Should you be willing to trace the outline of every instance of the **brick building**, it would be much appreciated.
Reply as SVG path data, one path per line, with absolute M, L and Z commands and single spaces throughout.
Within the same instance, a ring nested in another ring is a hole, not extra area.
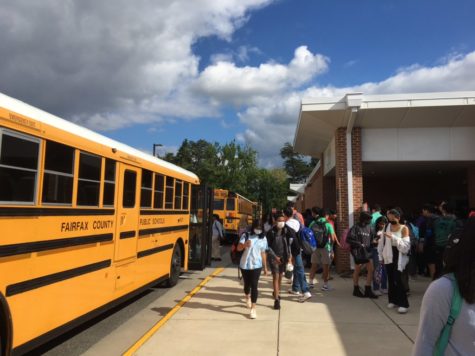
M 392 95 L 364 95 L 360 93 L 351 93 L 341 97 L 310 99 L 303 99 L 294 140 L 294 147 L 297 152 L 319 158 L 319 164 L 310 175 L 296 200 L 298 208 L 302 211 L 313 206 L 328 207 L 336 210 L 338 214 L 338 231 L 339 237 L 352 224 L 365 203 L 373 204 L 377 203 L 384 207 L 399 206 L 407 213 L 416 213 L 425 202 L 448 200 L 461 211 L 475 206 L 475 92 L 452 92 L 446 93 L 404 94 Z M 337 251 L 337 268 L 340 272 L 349 268 L 349 256 L 347 251 Z

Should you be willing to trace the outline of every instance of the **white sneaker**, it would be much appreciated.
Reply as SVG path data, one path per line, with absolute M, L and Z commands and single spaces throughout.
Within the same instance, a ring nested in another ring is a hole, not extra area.
M 383 295 L 381 291 L 379 290 L 374 290 L 373 293 L 378 296 L 382 296 Z
M 330 291 L 334 289 L 328 284 L 325 285 L 325 283 L 321 288 L 322 291 Z
M 300 296 L 302 295 L 299 291 L 295 291 L 291 289 L 288 290 L 289 294 Z
M 388 290 L 386 289 L 381 289 L 381 292 L 384 294 L 388 294 Z
M 399 307 L 398 309 L 398 313 L 401 314 L 406 314 L 408 312 L 408 308 L 403 307 Z
M 305 292 L 301 298 L 300 298 L 299 302 L 303 302 L 302 303 L 306 301 L 307 300 L 312 297 L 311 293 L 309 292 Z
M 246 304 L 247 308 L 251 309 L 252 305 L 251 298 L 246 298 Z
M 388 309 L 392 309 L 396 307 L 396 305 L 392 303 L 389 303 L 387 306 Z
M 256 319 L 257 317 L 256 309 L 254 308 L 252 308 L 250 312 L 250 319 Z

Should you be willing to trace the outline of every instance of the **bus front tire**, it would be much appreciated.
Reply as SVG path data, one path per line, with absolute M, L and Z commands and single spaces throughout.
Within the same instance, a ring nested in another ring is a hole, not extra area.
M 181 270 L 182 262 L 182 252 L 180 247 L 178 243 L 176 243 L 173 252 L 171 261 L 170 272 L 169 278 L 166 280 L 165 284 L 167 287 L 171 287 L 175 286 L 178 282 Z

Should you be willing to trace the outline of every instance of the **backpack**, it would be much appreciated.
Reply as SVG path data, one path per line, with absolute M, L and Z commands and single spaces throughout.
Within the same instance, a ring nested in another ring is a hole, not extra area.
M 320 248 L 324 248 L 328 242 L 329 240 L 329 232 L 325 222 L 319 221 L 321 220 L 316 220 L 312 226 L 311 228 L 315 237 L 317 246 L 315 247 Z
M 451 303 L 450 313 L 448 317 L 447 321 L 436 343 L 435 348 L 433 355 L 437 356 L 441 356 L 445 355 L 445 351 L 449 341 L 453 325 L 455 321 L 460 313 L 462 306 L 463 299 L 460 293 L 457 282 L 453 274 L 446 275 L 451 280 L 453 288 L 453 293 Z
M 234 265 L 239 265 L 240 263 L 240 261 L 244 251 L 244 248 L 242 251 L 238 251 L 237 248 L 239 244 L 240 238 L 237 238 L 233 243 L 231 247 L 230 254 L 231 260 Z M 247 231 L 245 234 L 245 243 L 249 238 L 249 234 Z
M 307 255 L 311 255 L 316 248 L 317 247 L 317 243 L 314 235 L 313 230 L 307 227 L 304 227 L 300 229 L 298 234 L 299 238 L 299 242 L 304 254 Z
M 441 247 L 445 247 L 447 244 L 450 235 L 455 231 L 456 227 L 456 223 L 455 219 L 451 218 L 440 218 L 435 224 L 434 228 L 435 242 L 436 246 Z

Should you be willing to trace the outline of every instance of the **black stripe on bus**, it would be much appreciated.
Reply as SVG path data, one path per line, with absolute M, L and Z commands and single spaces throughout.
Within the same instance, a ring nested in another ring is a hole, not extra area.
M 141 216 L 142 215 L 188 215 L 190 211 L 186 210 L 162 210 L 144 209 L 140 211 Z
M 161 233 L 171 232 L 176 231 L 181 231 L 189 229 L 189 225 L 178 225 L 180 226 L 176 226 L 157 228 L 143 229 L 139 230 L 139 236 L 150 235 L 150 234 Z
M 113 241 L 113 233 L 108 234 L 92 235 L 86 236 L 67 238 L 34 242 L 6 245 L 0 246 L 0 257 L 13 256 L 28 253 L 57 249 L 90 244 L 101 242 Z
M 7 286 L 6 291 L 6 296 L 9 297 L 59 282 L 76 277 L 110 267 L 111 265 L 111 260 L 105 260 L 100 262 L 99 262 L 76 268 L 57 273 L 52 274 L 14 284 Z
M 155 254 L 161 252 L 168 250 L 173 249 L 174 245 L 173 244 L 169 244 L 167 245 L 161 246 L 159 247 L 146 250 L 138 252 L 137 257 L 140 258 Z
M 20 207 L 22 208 L 14 207 L 0 207 L 0 217 L 26 217 L 49 216 L 94 216 L 115 215 L 115 209 L 90 209 L 68 208 L 32 208 Z
M 124 239 L 133 238 L 136 236 L 136 232 L 134 231 L 124 231 L 126 232 L 121 232 L 120 235 L 120 239 Z

